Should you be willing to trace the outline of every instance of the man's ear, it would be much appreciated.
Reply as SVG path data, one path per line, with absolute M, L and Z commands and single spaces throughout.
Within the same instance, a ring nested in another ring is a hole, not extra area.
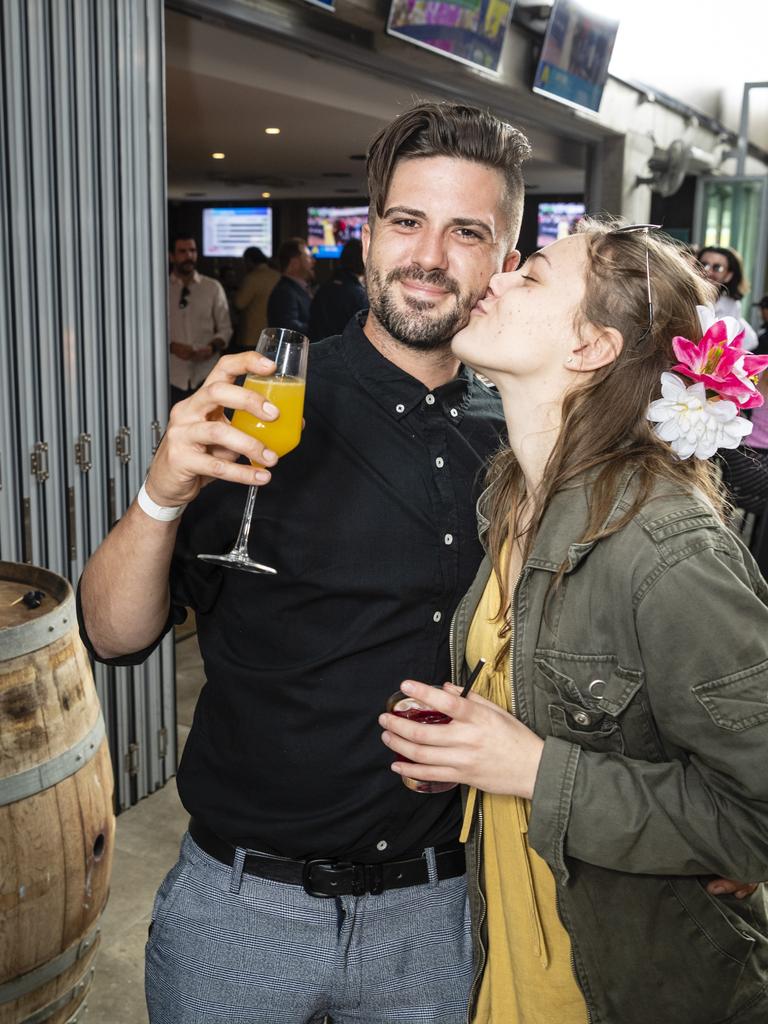
M 507 273 L 516 270 L 520 263 L 521 255 L 519 251 L 515 250 L 512 250 L 505 255 L 502 266 L 502 272 Z
M 371 231 L 369 223 L 365 223 L 362 228 L 361 236 L 362 246 L 362 256 L 364 264 L 367 262 L 367 256 L 370 245 L 371 237 Z
M 602 327 L 591 327 L 588 332 L 586 339 L 582 338 L 583 344 L 572 351 L 572 358 L 569 362 L 568 368 L 580 372 L 592 372 L 615 361 L 623 349 L 624 340 L 621 332 L 614 328 Z

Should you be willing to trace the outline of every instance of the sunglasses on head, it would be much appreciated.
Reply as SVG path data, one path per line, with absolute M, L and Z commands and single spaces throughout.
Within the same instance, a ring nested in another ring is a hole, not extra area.
M 701 267 L 706 270 L 709 269 L 716 273 L 720 273 L 728 269 L 726 264 L 722 263 L 711 263 L 705 260 L 701 260 L 700 263 Z
M 649 231 L 661 228 L 661 225 L 655 224 L 636 224 L 614 229 L 611 233 L 616 235 L 633 233 L 643 230 L 645 239 L 645 254 L 646 280 L 648 304 L 648 323 L 644 331 L 637 340 L 639 342 L 645 339 L 652 329 L 654 317 L 651 289 L 648 238 Z
M 183 286 L 180 296 L 179 303 L 179 308 L 183 309 L 187 308 L 188 304 L 190 291 L 187 286 Z

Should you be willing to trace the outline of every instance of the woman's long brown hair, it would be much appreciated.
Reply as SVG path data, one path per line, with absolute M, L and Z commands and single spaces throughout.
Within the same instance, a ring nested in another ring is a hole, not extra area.
M 500 450 L 489 466 L 482 512 L 490 522 L 486 542 L 501 592 L 500 637 L 509 633 L 511 595 L 502 551 L 516 541 L 522 547 L 523 565 L 532 548 L 545 513 L 554 495 L 590 472 L 589 515 L 584 535 L 572 540 L 588 544 L 619 531 L 647 501 L 656 481 L 664 479 L 686 493 L 698 488 L 722 516 L 725 506 L 712 463 L 692 458 L 681 462 L 653 432 L 646 415 L 649 403 L 660 396 L 660 376 L 676 362 L 671 340 L 678 335 L 698 342 L 702 334 L 695 306 L 714 302 L 715 291 L 675 243 L 654 233 L 647 238 L 655 319 L 651 331 L 641 339 L 648 324 L 645 232 L 618 233 L 614 224 L 585 220 L 579 228 L 588 250 L 585 296 L 574 318 L 577 335 L 586 324 L 619 330 L 625 342 L 616 360 L 596 372 L 587 384 L 569 392 L 563 404 L 561 428 L 536 495 L 526 493 L 524 476 L 512 450 Z M 634 470 L 631 507 L 619 519 L 606 526 L 619 479 L 628 468 Z M 566 569 L 562 564 L 552 586 L 559 587 Z

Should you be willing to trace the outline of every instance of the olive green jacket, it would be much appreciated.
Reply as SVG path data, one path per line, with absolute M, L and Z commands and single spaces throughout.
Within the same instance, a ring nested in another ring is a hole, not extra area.
M 764 885 L 746 900 L 708 896 L 701 878 L 716 875 L 746 881 L 768 878 L 768 589 L 749 553 L 722 523 L 702 496 L 658 492 L 624 528 L 597 543 L 579 544 L 587 518 L 587 484 L 559 493 L 548 510 L 518 582 L 513 601 L 512 706 L 521 720 L 546 740 L 530 811 L 529 842 L 554 871 L 560 916 L 571 937 L 574 966 L 593 1024 L 763 1024 L 768 1020 L 768 911 Z M 480 849 L 483 813 L 476 813 L 467 853 L 476 961 L 470 1018 L 486 956 Z M 465 677 L 464 651 L 468 628 L 491 570 L 487 558 L 453 619 L 451 645 L 455 681 Z M 632 480 L 625 475 L 607 523 L 628 511 Z M 567 562 L 563 584 L 547 599 L 555 572 Z

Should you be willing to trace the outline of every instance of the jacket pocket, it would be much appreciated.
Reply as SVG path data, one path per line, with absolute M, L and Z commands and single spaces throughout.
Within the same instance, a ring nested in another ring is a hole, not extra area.
M 668 879 L 668 883 L 676 898 L 708 943 L 720 954 L 740 965 L 744 965 L 755 947 L 755 939 L 746 931 L 746 925 L 742 930 L 728 919 L 724 909 L 717 905 L 717 897 L 711 897 L 697 879 Z
M 627 733 L 640 733 L 647 739 L 642 753 L 648 757 L 647 743 L 652 740 L 649 720 L 639 696 L 643 683 L 643 673 L 622 668 L 613 655 L 580 655 L 543 650 L 536 652 L 534 660 L 534 682 L 545 698 L 551 734 L 597 752 L 624 752 L 628 750 Z

